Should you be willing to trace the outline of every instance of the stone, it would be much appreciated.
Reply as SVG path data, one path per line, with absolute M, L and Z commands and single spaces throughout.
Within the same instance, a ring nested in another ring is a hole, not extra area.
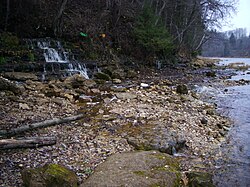
M 139 74 L 135 71 L 130 69 L 130 71 L 129 69 L 126 73 L 126 78 L 134 78 Z
M 22 81 L 31 80 L 35 81 L 33 80 L 38 80 L 38 78 L 35 74 L 31 73 L 19 72 L 5 72 L 3 75 L 4 77 L 9 79 L 11 80 Z
M 143 88 L 149 88 L 150 86 L 150 85 L 145 83 L 142 83 L 139 85 Z
M 94 80 L 90 79 L 86 79 L 83 83 L 83 85 L 89 88 L 92 88 L 96 86 L 96 82 Z
M 83 94 L 79 96 L 78 101 L 81 103 L 88 102 L 92 102 L 92 98 L 93 97 L 89 96 Z
M 23 181 L 23 185 L 26 187 L 77 187 L 77 177 L 75 173 L 63 166 L 55 164 L 47 164 L 45 166 L 33 169 L 23 169 L 21 173 Z
M 117 93 L 115 94 L 118 99 L 125 100 L 131 99 L 135 99 L 138 97 L 134 94 L 128 93 L 124 92 L 126 93 L 120 92 L 122 93 Z
M 128 143 L 134 147 L 138 150 L 156 150 L 164 153 L 173 154 L 177 151 L 185 147 L 186 140 L 178 135 L 175 131 L 172 131 L 167 128 L 166 128 L 164 123 L 160 123 L 150 124 L 146 123 L 146 124 L 138 126 L 132 126 L 128 124 L 128 125 L 123 127 L 122 132 L 125 132 L 126 134 L 125 138 L 127 139 Z
M 118 153 L 109 157 L 106 162 L 98 166 L 93 174 L 85 181 L 79 187 L 105 186 L 123 186 L 130 187 L 153 186 L 162 186 L 167 187 L 178 186 L 180 185 L 181 175 L 179 169 L 179 164 L 177 160 L 169 155 L 155 151 L 142 151 L 138 152 Z
M 208 71 L 207 73 L 206 71 L 206 76 L 209 77 L 216 77 L 216 72 L 214 71 Z
M 204 116 L 201 120 L 202 125 L 203 124 L 207 124 L 208 122 L 208 121 Z
M 111 91 L 118 92 L 125 92 L 127 90 L 126 87 L 120 86 L 118 86 L 114 85 L 116 86 L 111 86 L 110 89 Z
M 21 94 L 23 90 L 22 89 L 21 87 L 5 78 L 4 78 L 0 76 L 0 91 L 4 90 L 13 92 L 15 94 Z
M 115 84 L 120 84 L 122 81 L 119 79 L 114 79 L 111 81 Z
M 96 84 L 96 82 L 95 81 L 91 79 L 87 79 L 83 76 L 79 74 L 75 74 L 75 75 L 66 78 L 63 83 L 64 83 L 65 87 L 70 88 L 83 88 L 81 87 L 93 88 Z
M 204 172 L 189 172 L 188 174 L 187 172 L 188 182 L 188 186 L 191 187 L 215 187 L 215 185 L 213 185 L 212 174 Z
M 30 110 L 30 107 L 25 103 L 19 103 L 19 109 L 26 110 Z
M 109 75 L 102 72 L 98 72 L 94 74 L 94 78 L 95 76 L 98 80 L 99 79 L 107 81 L 110 81 L 111 79 L 111 77 Z
M 180 84 L 182 85 L 178 85 L 176 88 L 176 92 L 180 94 L 188 94 L 188 89 L 186 85 L 184 84 Z

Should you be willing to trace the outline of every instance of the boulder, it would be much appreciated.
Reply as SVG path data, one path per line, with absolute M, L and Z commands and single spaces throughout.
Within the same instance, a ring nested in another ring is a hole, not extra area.
M 207 73 L 206 71 L 206 76 L 209 77 L 216 77 L 216 72 L 214 71 L 208 71 Z
M 177 160 L 169 155 L 155 151 L 141 151 L 139 152 L 120 153 L 110 156 L 107 161 L 97 167 L 96 171 L 79 187 L 91 187 L 96 186 L 100 187 L 111 186 L 121 187 L 123 186 L 130 187 L 153 186 L 162 186 L 167 187 L 178 186 L 180 185 L 181 175 L 179 169 L 179 164 Z
M 67 77 L 64 81 L 65 86 L 68 88 L 77 88 L 87 86 L 87 87 L 91 87 L 95 85 L 95 81 L 86 79 L 85 77 L 79 74 L 76 74 L 70 77 Z
M 77 178 L 76 174 L 65 167 L 60 165 L 54 164 L 49 164 L 42 167 L 33 169 L 24 169 L 21 173 L 23 181 L 23 185 L 26 187 L 77 187 Z
M 14 93 L 15 94 L 21 94 L 22 92 L 22 88 L 16 84 L 12 82 L 7 79 L 4 78 L 0 76 L 0 91 L 3 90 L 10 91 Z
M 180 94 L 188 94 L 188 89 L 186 85 L 184 84 L 180 84 L 182 85 L 178 85 L 176 88 L 176 92 Z
M 212 174 L 205 172 L 189 172 L 188 174 L 187 172 L 188 182 L 188 186 L 191 187 L 215 187 L 215 185 L 213 185 Z
M 126 137 L 128 141 L 128 143 L 135 147 L 138 150 L 157 150 L 164 153 L 173 154 L 177 151 L 185 147 L 185 143 L 186 143 L 185 139 L 179 137 L 177 133 L 169 130 L 163 125 L 165 124 L 159 124 L 155 125 L 145 124 L 147 125 L 136 127 L 131 127 L 128 129 L 123 129 L 127 131 L 126 133 Z

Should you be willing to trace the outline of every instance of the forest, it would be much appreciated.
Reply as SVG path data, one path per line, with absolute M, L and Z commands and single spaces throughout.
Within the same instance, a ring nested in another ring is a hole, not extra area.
M 1 42 L 0 47 L 0 58 L 2 63 L 6 61 L 14 55 L 19 54 L 28 56 L 31 61 L 33 55 L 26 51 L 24 47 L 16 47 L 22 44 L 22 39 L 27 38 L 39 38 L 48 37 L 55 38 L 72 43 L 71 48 L 79 51 L 81 57 L 87 59 L 97 59 L 103 55 L 103 51 L 107 51 L 112 54 L 129 56 L 150 63 L 156 59 L 164 61 L 168 61 L 174 57 L 178 57 L 178 60 L 187 61 L 194 56 L 201 53 L 202 46 L 211 36 L 211 30 L 220 26 L 222 20 L 226 18 L 235 8 L 235 0 L 224 1 L 222 0 L 99 0 L 95 1 L 85 0 L 59 0 L 55 1 L 47 0 L 4 0 L 0 2 L 0 38 Z
M 203 51 L 202 52 L 203 56 L 214 57 L 249 57 L 250 55 L 250 35 L 248 35 L 246 28 L 239 28 L 237 29 L 225 32 L 211 32 L 211 38 L 207 41 L 203 47 Z

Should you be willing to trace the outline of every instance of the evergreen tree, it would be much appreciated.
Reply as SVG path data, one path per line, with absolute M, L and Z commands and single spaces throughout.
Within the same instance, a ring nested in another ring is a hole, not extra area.
M 138 43 L 144 48 L 146 53 L 150 55 L 151 54 L 167 56 L 168 55 L 173 51 L 173 45 L 171 37 L 169 33 L 166 29 L 161 22 L 158 21 L 159 18 L 157 17 L 149 6 L 145 6 L 143 10 L 141 15 L 139 17 L 136 26 L 134 30 L 134 35 Z M 158 22 L 158 24 L 157 25 L 154 23 Z

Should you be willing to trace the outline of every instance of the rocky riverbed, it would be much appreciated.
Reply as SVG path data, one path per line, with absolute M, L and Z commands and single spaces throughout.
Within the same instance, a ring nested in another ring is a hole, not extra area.
M 89 80 L 77 75 L 65 79 L 46 82 L 28 79 L 18 83 L 19 92 L 13 93 L 10 88 L 8 90 L 1 88 L 0 111 L 0 130 L 6 130 L 37 122 L 55 118 L 62 118 L 79 114 L 86 115 L 83 119 L 69 123 L 54 126 L 23 133 L 16 137 L 53 136 L 57 137 L 57 143 L 51 146 L 47 146 L 31 149 L 0 150 L 0 186 L 22 186 L 20 171 L 26 168 L 32 168 L 42 166 L 47 163 L 62 164 L 77 174 L 80 184 L 94 172 L 96 168 L 110 156 L 116 153 L 129 152 L 137 150 L 154 150 L 173 155 L 179 159 L 182 173 L 182 186 L 186 185 L 185 173 L 189 171 L 212 171 L 217 148 L 224 140 L 231 123 L 225 118 L 217 114 L 215 105 L 201 100 L 199 94 L 191 90 L 191 83 L 208 79 L 205 72 L 178 68 L 174 70 L 163 70 L 149 76 L 143 76 L 138 79 L 123 81 L 116 79 L 111 82 L 98 84 L 93 80 Z

